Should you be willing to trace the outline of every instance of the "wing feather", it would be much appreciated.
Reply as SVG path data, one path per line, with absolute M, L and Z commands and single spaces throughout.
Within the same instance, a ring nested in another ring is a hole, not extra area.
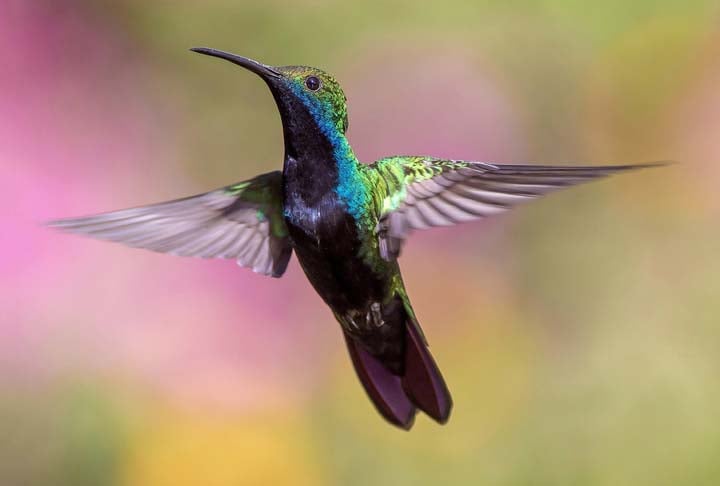
M 427 157 L 392 157 L 378 161 L 371 166 L 382 182 L 378 185 L 386 191 L 381 199 L 379 231 L 380 248 L 383 258 L 391 260 L 398 256 L 402 243 L 410 231 L 439 226 L 446 226 L 479 219 L 506 211 L 516 205 L 563 188 L 579 184 L 621 172 L 661 165 L 665 163 L 637 165 L 601 166 L 562 166 L 500 165 L 477 162 L 438 159 Z
M 282 214 L 281 201 L 281 173 L 276 171 L 261 175 L 253 179 L 206 193 L 177 200 L 85 217 L 53 221 L 48 224 L 64 231 L 86 235 L 94 238 L 122 243 L 131 246 L 182 256 L 193 256 L 207 258 L 235 258 L 241 266 L 248 267 L 259 273 L 279 277 L 285 272 L 292 250 Z

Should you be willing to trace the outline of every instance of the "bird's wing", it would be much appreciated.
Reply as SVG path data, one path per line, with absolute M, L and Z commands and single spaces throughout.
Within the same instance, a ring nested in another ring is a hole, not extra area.
M 557 190 L 624 171 L 654 166 L 663 164 L 603 166 L 564 166 L 500 165 L 478 162 L 446 160 L 417 156 L 383 158 L 372 165 L 378 175 L 380 223 L 378 227 L 379 246 L 383 259 L 392 260 L 398 256 L 404 240 L 412 230 L 438 226 L 448 226 L 463 222 L 475 220 L 505 211 L 518 204 Z
M 172 201 L 85 217 L 52 221 L 49 225 L 69 232 L 87 235 L 95 238 L 123 243 L 127 245 L 175 255 L 211 258 L 235 258 L 239 265 L 252 268 L 255 272 L 279 278 L 284 273 L 292 252 L 292 248 L 282 213 L 281 172 L 273 171 L 249 180 L 202 194 Z

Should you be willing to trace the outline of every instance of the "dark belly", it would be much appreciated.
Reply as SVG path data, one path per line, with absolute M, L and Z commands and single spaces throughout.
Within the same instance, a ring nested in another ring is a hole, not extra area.
M 361 242 L 355 222 L 350 215 L 345 214 L 338 217 L 333 217 L 327 222 L 319 223 L 311 229 L 296 225 L 291 221 L 287 221 L 288 227 L 299 262 L 312 285 L 327 304 L 331 306 L 336 313 L 342 313 L 348 310 L 364 308 L 372 302 L 385 300 L 390 286 L 390 279 L 386 272 L 377 272 L 360 257 Z
M 400 277 L 396 262 L 386 263 L 374 268 L 361 258 L 362 238 L 369 236 L 360 234 L 354 220 L 350 215 L 342 213 L 327 218 L 309 228 L 286 220 L 296 255 L 308 279 L 321 297 L 333 311 L 344 331 L 382 361 L 387 367 L 397 373 L 402 372 L 405 343 L 404 334 L 406 314 L 402 299 L 394 293 L 393 280 Z

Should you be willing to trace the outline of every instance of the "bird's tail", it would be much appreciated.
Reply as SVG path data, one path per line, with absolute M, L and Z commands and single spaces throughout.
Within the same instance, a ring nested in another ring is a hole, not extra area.
M 444 424 L 449 418 L 452 407 L 452 399 L 446 384 L 433 358 L 421 333 L 419 325 L 414 319 L 409 319 L 406 323 L 406 340 L 405 373 L 402 379 L 403 388 L 411 402 L 439 423 Z
M 416 410 L 419 408 L 442 425 L 447 422 L 452 406 L 452 399 L 442 376 L 430 353 L 420 332 L 418 323 L 412 318 L 407 317 L 405 324 L 405 351 L 404 368 L 402 374 L 396 374 L 382 364 L 380 360 L 372 355 L 358 342 L 350 336 L 345 335 L 348 348 L 356 372 L 368 395 L 381 415 L 391 423 L 407 430 L 412 427 Z

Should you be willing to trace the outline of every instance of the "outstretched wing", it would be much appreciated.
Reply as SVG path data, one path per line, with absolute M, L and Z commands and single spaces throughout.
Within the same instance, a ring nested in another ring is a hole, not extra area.
M 378 233 L 381 255 L 387 260 L 392 260 L 399 255 L 402 243 L 411 230 L 450 225 L 483 218 L 509 209 L 515 205 L 563 188 L 624 171 L 660 165 L 656 164 L 613 166 L 562 166 L 500 165 L 477 162 L 446 160 L 417 156 L 383 158 L 372 165 L 378 176 L 378 186 L 382 195 Z
M 292 249 L 282 214 L 281 172 L 275 171 L 258 176 L 253 179 L 206 193 L 172 201 L 85 217 L 52 221 L 49 225 L 69 232 L 87 235 L 95 238 L 123 243 L 127 245 L 175 255 L 209 258 L 235 258 L 239 265 L 252 268 L 257 273 L 279 277 L 284 273 L 291 255 Z

